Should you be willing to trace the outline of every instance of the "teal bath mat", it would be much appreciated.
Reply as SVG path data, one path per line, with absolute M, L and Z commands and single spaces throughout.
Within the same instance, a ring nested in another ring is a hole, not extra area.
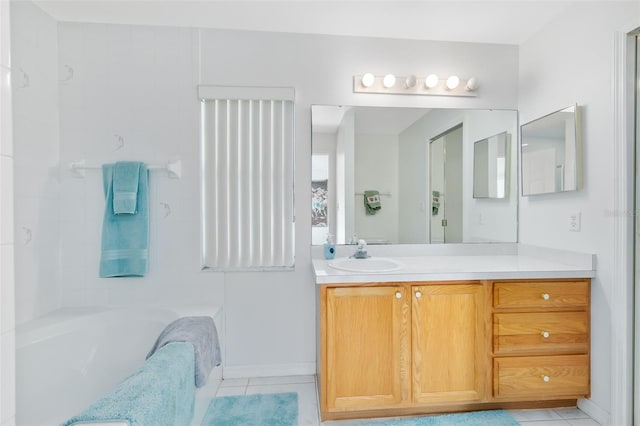
M 501 410 L 493 410 L 491 411 L 482 411 L 419 417 L 415 417 L 399 419 L 400 418 L 377 421 L 372 420 L 364 423 L 359 423 L 360 426 L 519 426 L 519 424 L 508 412 Z
M 261 394 L 238 396 L 217 397 L 212 400 L 201 424 L 203 426 L 297 426 L 298 412 L 298 397 L 296 392 L 291 393 Z

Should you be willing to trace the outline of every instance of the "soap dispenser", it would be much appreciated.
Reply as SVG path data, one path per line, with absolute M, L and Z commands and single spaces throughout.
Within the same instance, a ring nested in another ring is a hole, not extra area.
M 334 258 L 335 254 L 335 244 L 333 240 L 333 235 L 329 234 L 326 241 L 324 245 L 324 255 L 325 259 L 329 260 Z

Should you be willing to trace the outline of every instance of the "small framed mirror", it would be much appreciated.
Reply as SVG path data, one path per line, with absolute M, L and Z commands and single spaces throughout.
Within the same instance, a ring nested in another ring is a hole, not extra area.
M 573 105 L 522 125 L 521 130 L 521 167 L 522 195 L 526 196 L 579 190 L 582 186 L 581 142 L 580 131 L 579 109 L 577 105 Z
M 510 157 L 510 139 L 509 135 L 506 131 L 478 141 L 474 142 L 473 159 L 474 157 L 473 179 L 473 198 L 495 198 L 499 199 L 507 197 L 509 193 L 508 186 L 509 181 Z

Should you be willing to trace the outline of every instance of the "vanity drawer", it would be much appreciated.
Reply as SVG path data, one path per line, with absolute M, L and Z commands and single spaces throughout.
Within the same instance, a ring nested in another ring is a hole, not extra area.
M 523 357 L 494 358 L 494 379 L 493 384 L 494 398 L 512 398 L 516 399 L 530 397 L 537 399 L 562 398 L 576 398 L 588 396 L 590 387 L 589 368 L 589 357 L 585 355 L 565 355 L 561 356 Z
M 493 289 L 493 307 L 499 309 L 524 309 L 567 308 L 579 308 L 586 309 L 589 303 L 589 286 L 588 281 L 557 282 L 549 281 L 543 282 L 527 282 L 507 283 L 495 282 Z
M 535 354 L 543 355 L 547 354 L 588 353 L 588 340 L 589 320 L 587 312 L 553 312 L 551 313 L 496 313 L 493 317 L 493 343 L 494 355 Z

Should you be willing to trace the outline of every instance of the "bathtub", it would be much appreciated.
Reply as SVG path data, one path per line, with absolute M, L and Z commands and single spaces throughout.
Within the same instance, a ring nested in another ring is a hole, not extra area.
M 109 308 L 101 307 L 60 309 L 29 323 L 19 326 L 16 331 L 16 424 L 22 426 L 57 425 L 79 412 L 101 396 L 141 366 L 160 332 L 173 320 L 183 316 L 196 315 L 208 315 L 214 318 L 222 346 L 223 340 L 222 314 L 220 307 L 191 306 L 176 308 Z M 209 378 L 209 384 L 217 386 L 222 379 L 222 366 L 214 368 Z

